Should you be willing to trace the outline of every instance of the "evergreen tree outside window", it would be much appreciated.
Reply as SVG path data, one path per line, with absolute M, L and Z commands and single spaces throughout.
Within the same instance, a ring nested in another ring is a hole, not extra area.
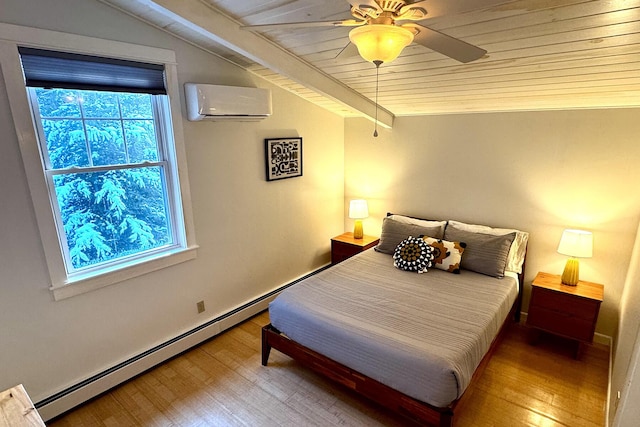
M 116 268 L 123 263 L 129 265 L 139 259 L 145 259 L 185 245 L 185 232 L 182 224 L 179 193 L 172 185 L 175 168 L 167 155 L 172 136 L 168 99 L 164 91 L 161 68 L 153 65 L 22 48 L 20 52 L 39 141 L 43 165 L 66 269 L 69 277 Z

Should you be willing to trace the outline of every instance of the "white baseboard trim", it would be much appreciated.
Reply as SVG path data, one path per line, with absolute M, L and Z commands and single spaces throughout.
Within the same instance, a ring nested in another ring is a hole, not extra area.
M 611 348 L 613 340 L 611 336 L 606 335 L 599 333 L 595 332 L 593 342 L 605 345 Z
M 327 265 L 306 275 L 300 277 L 276 289 L 176 337 L 112 367 L 79 383 L 36 403 L 35 406 L 43 420 L 47 421 L 64 413 L 89 400 L 183 352 L 209 339 L 268 308 L 268 304 L 281 292 L 288 287 L 329 267 Z

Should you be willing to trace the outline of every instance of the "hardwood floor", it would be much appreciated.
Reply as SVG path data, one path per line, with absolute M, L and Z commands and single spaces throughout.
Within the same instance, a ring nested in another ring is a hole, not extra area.
M 81 426 L 375 426 L 405 426 L 407 422 L 343 388 L 310 372 L 276 350 L 272 350 L 268 367 L 260 365 L 260 328 L 270 320 L 265 312 L 124 384 L 49 423 L 50 427 Z M 526 327 L 513 324 L 478 381 L 467 392 L 469 398 L 456 411 L 455 426 L 546 426 L 596 427 L 604 425 L 609 349 L 602 345 L 586 346 L 579 360 L 572 359 L 573 349 L 566 341 L 544 335 L 536 346 L 529 345 Z

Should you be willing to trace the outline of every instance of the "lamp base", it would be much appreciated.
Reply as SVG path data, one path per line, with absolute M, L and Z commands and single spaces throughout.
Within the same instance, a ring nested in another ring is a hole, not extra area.
M 563 284 L 571 286 L 576 286 L 579 281 L 579 262 L 577 258 L 572 258 L 568 259 L 561 277 L 561 280 Z
M 354 229 L 354 238 L 357 239 L 363 239 L 363 229 L 362 220 L 355 220 Z

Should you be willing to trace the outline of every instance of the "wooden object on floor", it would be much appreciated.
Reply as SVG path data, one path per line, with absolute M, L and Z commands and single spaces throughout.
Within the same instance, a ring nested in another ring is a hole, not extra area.
M 570 286 L 562 284 L 560 276 L 548 273 L 539 272 L 532 283 L 532 291 L 527 320 L 528 326 L 573 340 L 577 342 L 576 351 L 576 357 L 578 357 L 582 343 L 592 343 L 598 315 L 604 293 L 604 285 L 580 280 L 576 286 Z
M 389 411 L 317 374 L 277 351 L 270 356 L 268 369 L 261 365 L 261 328 L 270 322 L 267 311 L 127 382 L 49 423 L 48 427 L 197 425 L 254 426 L 301 425 L 306 427 L 323 426 L 407 427 L 406 419 Z M 510 427 L 528 425 L 587 427 L 600 427 L 604 426 L 609 360 L 609 348 L 601 344 L 586 346 L 580 360 L 573 359 L 563 340 L 552 336 L 532 348 L 528 342 L 528 328 L 513 323 L 481 374 L 467 390 L 455 411 L 454 426 L 459 427 Z
M 0 393 L 0 427 L 44 427 L 45 425 L 33 404 L 22 384 L 21 384 L 1 392 Z
M 364 235 L 362 239 L 355 239 L 353 236 L 353 232 L 346 232 L 331 239 L 331 260 L 332 264 L 336 264 L 350 257 L 373 247 L 379 243 L 379 237 Z

